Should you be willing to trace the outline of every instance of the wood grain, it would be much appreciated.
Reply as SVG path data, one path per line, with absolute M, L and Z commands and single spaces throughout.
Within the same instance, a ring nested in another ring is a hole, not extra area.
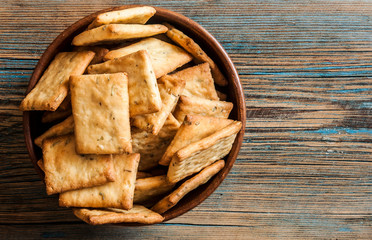
M 143 228 L 110 226 L 92 227 L 79 222 L 67 209 L 58 208 L 55 196 L 46 196 L 44 188 L 29 159 L 23 139 L 21 112 L 17 110 L 37 61 L 45 49 L 60 32 L 80 18 L 95 11 L 125 3 L 117 1 L 34 1 L 24 0 L 16 1 L 4 0 L 0 8 L 0 110 L 0 232 L 3 238 L 107 238 L 112 239 L 126 237 L 131 239 L 172 238 L 180 236 L 191 239 L 227 239 L 300 239 L 369 239 L 372 234 L 372 80 L 372 22 L 372 1 L 225 1 L 125 1 L 126 4 L 143 4 L 163 7 L 180 13 L 196 21 L 209 31 L 225 48 L 235 64 L 240 75 L 246 97 L 247 117 L 247 127 L 242 150 L 232 170 L 218 190 L 198 207 L 180 217 L 163 224 Z

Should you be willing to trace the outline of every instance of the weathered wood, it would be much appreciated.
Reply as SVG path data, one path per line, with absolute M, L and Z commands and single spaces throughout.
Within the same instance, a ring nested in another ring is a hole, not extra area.
M 95 11 L 124 3 L 115 1 L 17 1 L 5 0 L 0 8 L 0 112 L 0 231 L 2 238 L 113 238 L 170 238 L 178 237 L 208 239 L 214 238 L 249 239 L 275 238 L 368 239 L 372 234 L 372 80 L 372 37 L 371 32 L 372 2 L 366 1 L 138 1 L 129 0 L 125 3 L 153 5 L 176 11 L 196 21 L 214 35 L 227 51 L 234 62 L 240 75 L 246 97 L 247 115 L 247 128 L 242 149 L 234 167 L 221 186 L 201 205 L 180 217 L 163 224 L 141 228 L 112 226 L 94 227 L 80 223 L 68 209 L 58 208 L 55 196 L 46 196 L 44 188 L 29 159 L 23 139 L 21 112 L 17 110 L 37 61 L 45 49 L 60 32 L 82 17 Z

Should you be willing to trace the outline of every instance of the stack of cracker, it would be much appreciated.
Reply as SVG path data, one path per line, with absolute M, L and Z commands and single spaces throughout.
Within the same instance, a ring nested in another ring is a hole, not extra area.
M 164 221 L 162 214 L 172 208 L 188 193 L 206 182 L 226 165 L 223 159 L 230 151 L 237 134 L 241 128 L 241 122 L 228 119 L 234 104 L 225 101 L 226 95 L 215 90 L 215 84 L 226 87 L 227 81 L 217 66 L 193 40 L 169 24 L 145 24 L 157 12 L 151 7 L 136 7 L 128 9 L 104 13 L 97 16 L 87 29 L 72 40 L 73 52 L 60 52 L 51 63 L 35 87 L 22 101 L 20 109 L 24 111 L 45 111 L 42 122 L 58 122 L 35 140 L 35 144 L 42 148 L 43 158 L 37 163 L 45 174 L 46 194 L 59 194 L 59 205 L 72 208 L 77 217 L 90 224 L 133 222 L 148 224 Z

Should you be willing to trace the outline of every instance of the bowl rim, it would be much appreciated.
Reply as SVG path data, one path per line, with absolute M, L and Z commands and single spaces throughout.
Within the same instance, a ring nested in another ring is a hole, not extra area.
M 154 17 L 167 18 L 169 22 L 182 30 L 187 24 L 187 30 L 191 31 L 193 35 L 196 35 L 210 47 L 209 51 L 213 51 L 217 58 L 213 59 L 220 68 L 229 81 L 228 87 L 229 92 L 234 92 L 236 101 L 241 105 L 233 104 L 236 109 L 236 120 L 242 121 L 242 128 L 238 133 L 232 148 L 225 160 L 226 164 L 224 168 L 218 173 L 206 184 L 207 186 L 202 195 L 199 195 L 190 202 L 187 202 L 177 209 L 177 205 L 161 215 L 165 216 L 164 222 L 186 213 L 201 203 L 213 193 L 226 177 L 230 171 L 237 157 L 242 144 L 245 130 L 246 118 L 246 113 L 245 100 L 243 90 L 238 73 L 232 61 L 225 50 L 221 45 L 209 32 L 196 22 L 181 14 L 164 8 L 151 6 L 157 10 Z M 68 27 L 54 39 L 41 56 L 31 76 L 25 96 L 32 90 L 55 55 L 58 52 L 67 44 L 64 42 L 80 29 L 84 29 L 98 14 L 110 11 L 120 10 L 133 7 L 147 6 L 149 5 L 125 5 L 121 6 L 107 8 L 93 13 L 80 19 Z M 23 127 L 26 146 L 31 160 L 36 171 L 42 180 L 44 179 L 44 174 L 37 164 L 38 159 L 35 150 L 35 145 L 31 135 L 30 120 L 30 112 L 26 111 L 23 114 Z M 118 224 L 120 225 L 129 226 L 133 224 Z M 216 60 L 225 62 L 219 64 Z M 225 67 L 223 72 L 221 65 Z M 146 224 L 137 224 L 140 225 L 148 225 Z M 204 51 L 208 52 L 205 48 Z

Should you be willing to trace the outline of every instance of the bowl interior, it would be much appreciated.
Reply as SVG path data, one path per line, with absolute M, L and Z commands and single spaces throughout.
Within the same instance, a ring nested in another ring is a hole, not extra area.
M 227 175 L 231 168 L 237 156 L 242 143 L 245 126 L 245 107 L 244 96 L 239 78 L 235 68 L 231 60 L 225 51 L 212 35 L 199 25 L 190 19 L 177 13 L 162 8 L 154 7 L 157 11 L 154 17 L 150 19 L 149 23 L 158 23 L 167 22 L 173 25 L 182 31 L 187 35 L 194 39 L 203 49 L 216 63 L 229 82 L 229 86 L 222 88 L 218 88 L 219 91 L 226 93 L 228 97 L 227 101 L 233 102 L 234 106 L 229 118 L 236 120 L 242 121 L 243 125 L 234 143 L 230 153 L 225 159 L 226 163 L 224 168 L 207 183 L 199 187 L 185 196 L 177 205 L 163 214 L 166 221 L 187 212 L 202 202 L 214 191 Z M 76 22 L 59 35 L 46 50 L 40 59 L 31 77 L 27 91 L 27 93 L 34 87 L 46 68 L 59 51 L 71 51 L 71 41 L 73 37 L 84 30 L 89 24 L 99 13 L 132 7 L 137 5 L 129 5 L 120 7 L 106 9 L 92 14 Z M 24 112 L 24 131 L 26 144 L 30 157 L 37 172 L 43 180 L 45 175 L 36 163 L 42 156 L 41 150 L 33 143 L 34 139 L 48 129 L 51 125 L 41 123 L 42 112 L 31 111 L 33 112 Z

